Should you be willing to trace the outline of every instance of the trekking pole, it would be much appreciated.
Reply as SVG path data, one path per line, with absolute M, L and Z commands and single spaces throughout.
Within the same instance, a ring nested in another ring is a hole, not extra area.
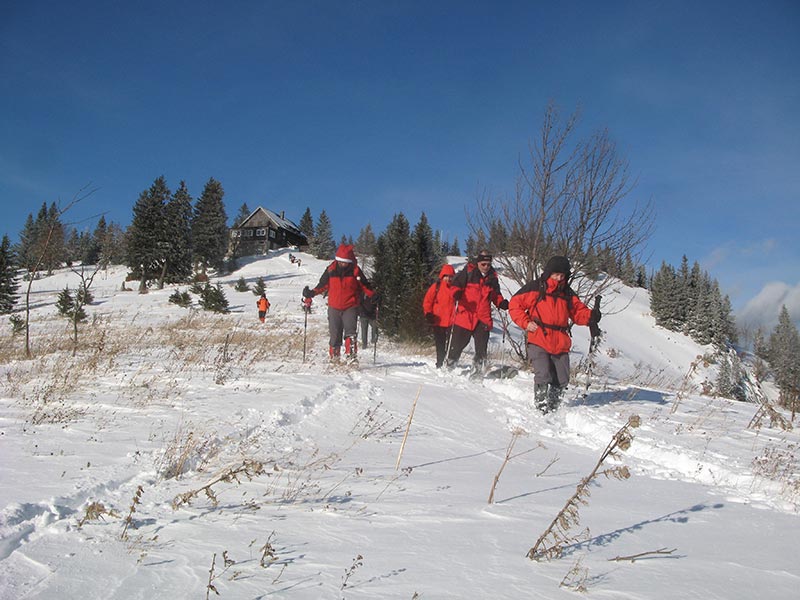
M 304 324 L 303 347 L 303 363 L 305 363 L 306 357 L 306 351 L 307 329 L 308 313 L 308 309 L 304 304 L 303 308 L 304 312 Z
M 503 325 L 503 331 L 501 349 L 501 367 L 500 376 L 501 380 L 507 376 L 505 360 L 506 360 L 506 347 L 507 325 L 507 316 L 505 313 L 501 313 L 501 321 Z
M 378 317 L 377 316 L 378 314 L 376 310 L 376 318 L 372 325 L 374 333 L 373 354 L 373 364 L 376 364 L 377 350 L 377 345 L 379 337 Z
M 450 326 L 448 332 L 446 348 L 445 357 L 445 365 L 449 358 L 449 353 L 451 345 L 452 339 L 452 335 L 455 322 L 455 315 L 456 315 L 459 302 L 457 300 L 454 304 L 453 317 L 453 321 Z

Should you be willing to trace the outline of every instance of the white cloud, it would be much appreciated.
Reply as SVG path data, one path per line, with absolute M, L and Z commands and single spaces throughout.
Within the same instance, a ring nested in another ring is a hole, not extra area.
M 795 323 L 800 323 L 800 281 L 793 286 L 784 282 L 774 281 L 766 284 L 757 295 L 748 302 L 737 316 L 737 321 L 742 325 L 762 326 L 769 331 L 776 323 L 782 306 L 786 305 L 789 315 Z

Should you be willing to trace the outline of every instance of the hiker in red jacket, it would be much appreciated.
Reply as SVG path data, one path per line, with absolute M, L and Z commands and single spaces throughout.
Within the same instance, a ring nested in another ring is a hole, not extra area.
M 508 309 L 508 301 L 504 299 L 500 290 L 498 276 L 492 265 L 492 256 L 487 250 L 481 250 L 474 263 L 470 263 L 455 276 L 452 282 L 454 290 L 453 296 L 457 304 L 447 363 L 448 367 L 454 366 L 472 336 L 474 340 L 475 352 L 473 363 L 473 369 L 476 373 L 482 371 L 486 361 L 489 335 L 492 328 L 491 305 L 503 310 Z
M 509 306 L 509 315 L 518 326 L 527 331 L 527 355 L 534 372 L 534 404 L 543 413 L 554 411 L 558 408 L 569 380 L 570 369 L 569 352 L 571 345 L 570 324 L 586 325 L 599 322 L 601 317 L 600 309 L 589 309 L 576 295 L 568 283 L 571 273 L 570 261 L 564 256 L 554 256 L 546 264 L 540 278 L 524 286 L 511 299 Z
M 453 296 L 454 288 L 450 285 L 455 274 L 455 270 L 451 265 L 445 264 L 440 271 L 438 281 L 430 286 L 423 299 L 423 309 L 426 321 L 432 326 L 436 350 L 436 368 L 440 368 L 444 364 L 447 342 L 447 335 L 454 321 L 455 303 Z
M 338 362 L 341 354 L 342 339 L 344 335 L 345 353 L 349 361 L 355 361 L 357 356 L 357 342 L 356 338 L 358 310 L 362 293 L 371 297 L 374 293 L 366 277 L 358 266 L 352 245 L 341 244 L 337 250 L 335 260 L 327 267 L 315 288 L 311 289 L 307 286 L 303 289 L 303 297 L 307 299 L 326 292 L 328 296 L 328 316 L 330 340 L 329 351 L 331 361 Z
M 265 322 L 265 317 L 269 309 L 270 303 L 263 292 L 260 297 L 256 302 L 257 306 L 259 320 L 263 323 Z

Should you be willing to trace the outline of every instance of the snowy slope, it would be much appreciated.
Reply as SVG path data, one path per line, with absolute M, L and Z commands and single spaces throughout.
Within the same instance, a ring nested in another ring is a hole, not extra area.
M 55 295 L 76 277 L 67 271 L 35 282 L 32 336 L 35 359 L 22 361 L 22 341 L 3 328 L 0 373 L 0 598 L 201 598 L 216 591 L 223 598 L 568 598 L 574 594 L 566 585 L 583 586 L 596 598 L 795 598 L 800 576 L 793 544 L 800 533 L 800 474 L 797 463 L 798 433 L 766 426 L 747 428 L 757 407 L 699 395 L 704 380 L 714 381 L 715 367 L 696 360 L 710 350 L 654 325 L 645 293 L 619 286 L 603 308 L 605 337 L 588 390 L 578 368 L 564 408 L 545 418 L 530 409 L 532 377 L 524 372 L 512 380 L 475 382 L 433 368 L 433 347 L 417 351 L 380 339 L 373 363 L 372 349 L 363 349 L 359 371 L 329 368 L 324 300 L 318 297 L 307 323 L 307 361 L 302 362 L 304 318 L 299 308 L 300 289 L 316 282 L 326 263 L 304 254 L 299 268 L 281 250 L 250 262 L 221 280 L 233 311 L 224 317 L 167 303 L 175 287 L 142 295 L 121 291 L 124 269 L 112 269 L 95 277 L 95 302 L 73 358 L 67 324 L 55 316 Z M 561 558 L 536 563 L 525 556 L 599 458 L 616 431 L 635 413 L 643 420 L 621 462 L 631 469 L 631 479 L 597 478 Z M 272 307 L 264 326 L 256 320 L 255 295 L 232 289 L 240 276 L 252 283 L 263 275 Z M 508 362 L 510 349 L 496 330 L 490 350 L 495 363 Z M 589 344 L 585 328 L 575 328 L 573 366 L 578 365 Z M 486 502 L 511 440 L 513 457 L 500 474 L 492 505 Z M 644 553 L 636 562 L 612 559 Z

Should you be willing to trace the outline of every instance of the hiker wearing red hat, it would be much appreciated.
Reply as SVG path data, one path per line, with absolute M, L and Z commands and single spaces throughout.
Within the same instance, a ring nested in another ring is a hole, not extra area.
M 444 363 L 446 351 L 448 333 L 453 324 L 455 313 L 455 301 L 453 297 L 454 288 L 450 285 L 455 274 L 455 270 L 451 265 L 445 264 L 440 271 L 438 280 L 429 287 L 423 300 L 423 309 L 426 321 L 430 324 L 433 332 L 436 350 L 436 368 L 440 368 Z
M 502 310 L 508 310 L 508 302 L 501 293 L 497 273 L 492 266 L 492 255 L 486 250 L 481 250 L 474 262 L 470 262 L 453 278 L 454 296 L 457 306 L 447 362 L 448 367 L 453 367 L 472 337 L 475 350 L 473 362 L 473 370 L 476 374 L 483 371 L 487 355 L 489 336 L 493 325 L 491 313 L 492 305 Z
M 357 356 L 357 343 L 356 339 L 358 312 L 358 308 L 362 294 L 372 297 L 374 293 L 369 282 L 357 264 L 353 245 L 341 244 L 336 252 L 335 259 L 325 270 L 316 287 L 310 289 L 307 285 L 303 291 L 303 297 L 307 299 L 327 292 L 328 302 L 328 316 L 330 340 L 329 349 L 330 360 L 336 362 L 340 359 L 342 342 L 344 337 L 345 354 L 350 361 L 355 361 Z

